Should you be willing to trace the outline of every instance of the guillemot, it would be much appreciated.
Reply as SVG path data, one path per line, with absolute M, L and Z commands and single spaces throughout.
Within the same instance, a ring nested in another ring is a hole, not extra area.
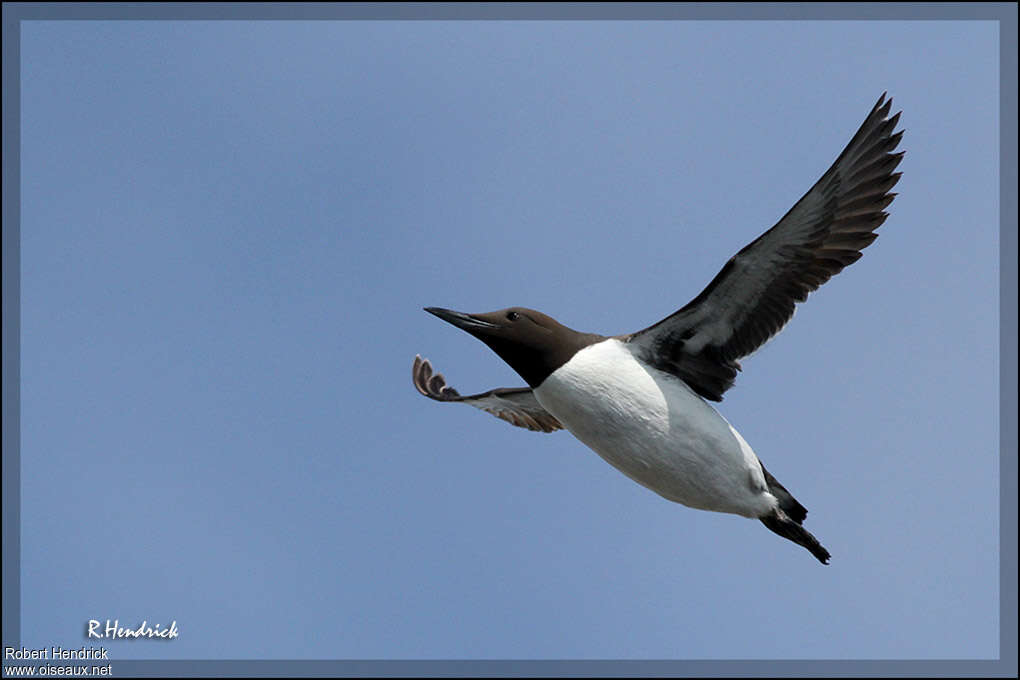
M 766 469 L 742 436 L 707 401 L 721 401 L 741 368 L 738 360 L 754 352 L 780 331 L 794 314 L 795 304 L 861 256 L 861 251 L 875 240 L 896 193 L 889 193 L 903 173 L 894 172 L 905 152 L 894 153 L 904 131 L 894 132 L 901 113 L 889 117 L 892 100 L 884 92 L 848 145 L 812 188 L 771 228 L 734 255 L 701 293 L 672 315 L 636 333 L 611 336 L 578 332 L 535 310 L 519 307 L 472 315 L 429 306 L 425 310 L 471 334 L 489 346 L 523 378 L 529 387 L 503 388 L 463 397 L 419 355 L 413 360 L 412 381 L 420 393 L 438 401 L 467 403 L 520 427 L 543 432 L 565 429 L 628 477 L 666 498 L 693 508 L 734 514 L 760 520 L 768 529 L 808 549 L 824 565 L 831 555 L 802 525 L 808 511 Z

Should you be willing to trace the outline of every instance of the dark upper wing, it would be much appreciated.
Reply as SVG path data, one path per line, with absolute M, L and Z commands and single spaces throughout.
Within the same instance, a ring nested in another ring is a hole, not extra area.
M 416 356 L 413 364 L 412 375 L 414 384 L 420 393 L 437 401 L 465 403 L 490 413 L 517 426 L 535 431 L 550 432 L 563 428 L 558 420 L 546 411 L 538 402 L 530 388 L 501 388 L 470 396 L 462 396 L 452 387 L 447 386 L 442 374 L 434 373 L 429 360 Z
M 892 153 L 904 132 L 894 133 L 900 114 L 888 117 L 892 101 L 883 94 L 851 141 L 830 168 L 776 225 L 732 257 L 706 288 L 688 304 L 657 324 L 624 338 L 636 346 L 647 361 L 681 378 L 705 398 L 718 401 L 732 384 L 740 367 L 736 360 L 753 352 L 782 329 L 793 315 L 795 304 L 861 256 L 861 251 L 878 236 L 874 232 L 887 218 L 886 208 L 896 195 L 890 192 L 902 173 L 893 173 L 905 152 Z

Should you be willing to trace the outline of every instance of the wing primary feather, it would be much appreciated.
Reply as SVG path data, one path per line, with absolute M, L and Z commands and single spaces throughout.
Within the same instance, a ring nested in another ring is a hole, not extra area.
M 678 311 L 654 325 L 620 339 L 635 343 L 647 361 L 681 378 L 706 399 L 719 400 L 734 381 L 739 365 L 736 360 L 752 353 L 781 330 L 793 315 L 796 303 L 805 301 L 810 293 L 862 256 L 862 251 L 878 237 L 876 231 L 885 221 L 896 194 L 891 191 L 903 174 L 896 171 L 906 152 L 895 152 L 905 131 L 895 131 L 902 112 L 890 116 L 892 101 L 884 92 L 837 159 L 806 194 L 770 229 L 732 256 L 704 290 Z
M 531 389 L 526 387 L 516 388 L 500 388 L 477 394 L 464 396 L 460 395 L 457 390 L 447 385 L 442 374 L 434 371 L 430 362 L 416 354 L 412 367 L 412 381 L 419 393 L 436 401 L 464 403 L 491 414 L 514 425 L 534 431 L 550 432 L 563 428 L 558 420 L 544 409 L 538 402 Z

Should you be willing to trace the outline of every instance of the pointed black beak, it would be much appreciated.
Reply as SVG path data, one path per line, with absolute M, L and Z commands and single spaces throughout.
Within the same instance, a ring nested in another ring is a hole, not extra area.
M 426 307 L 424 310 L 461 329 L 473 334 L 482 333 L 500 328 L 499 325 L 484 320 L 476 316 L 455 311 L 436 307 Z

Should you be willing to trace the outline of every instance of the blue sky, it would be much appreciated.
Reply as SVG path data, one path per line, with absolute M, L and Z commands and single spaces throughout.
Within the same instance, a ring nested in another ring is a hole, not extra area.
M 22 635 L 25 646 L 81 646 L 87 619 L 178 623 L 175 641 L 115 643 L 114 658 L 879 659 L 995 658 L 998 654 L 998 288 L 999 42 L 993 22 L 207 22 L 27 22 L 22 29 Z M 750 520 L 673 505 L 624 477 L 566 433 L 536 435 L 465 407 L 435 404 L 417 395 L 409 381 L 412 357 L 426 355 L 462 393 L 523 382 L 480 342 L 421 311 L 426 305 L 481 312 L 517 304 L 541 309 L 578 330 L 614 334 L 646 327 L 694 297 L 732 254 L 775 222 L 829 166 L 884 90 L 903 111 L 903 177 L 880 237 L 861 260 L 815 293 L 779 337 L 751 358 L 719 409 L 810 512 L 807 525 L 834 555 L 829 567 Z

